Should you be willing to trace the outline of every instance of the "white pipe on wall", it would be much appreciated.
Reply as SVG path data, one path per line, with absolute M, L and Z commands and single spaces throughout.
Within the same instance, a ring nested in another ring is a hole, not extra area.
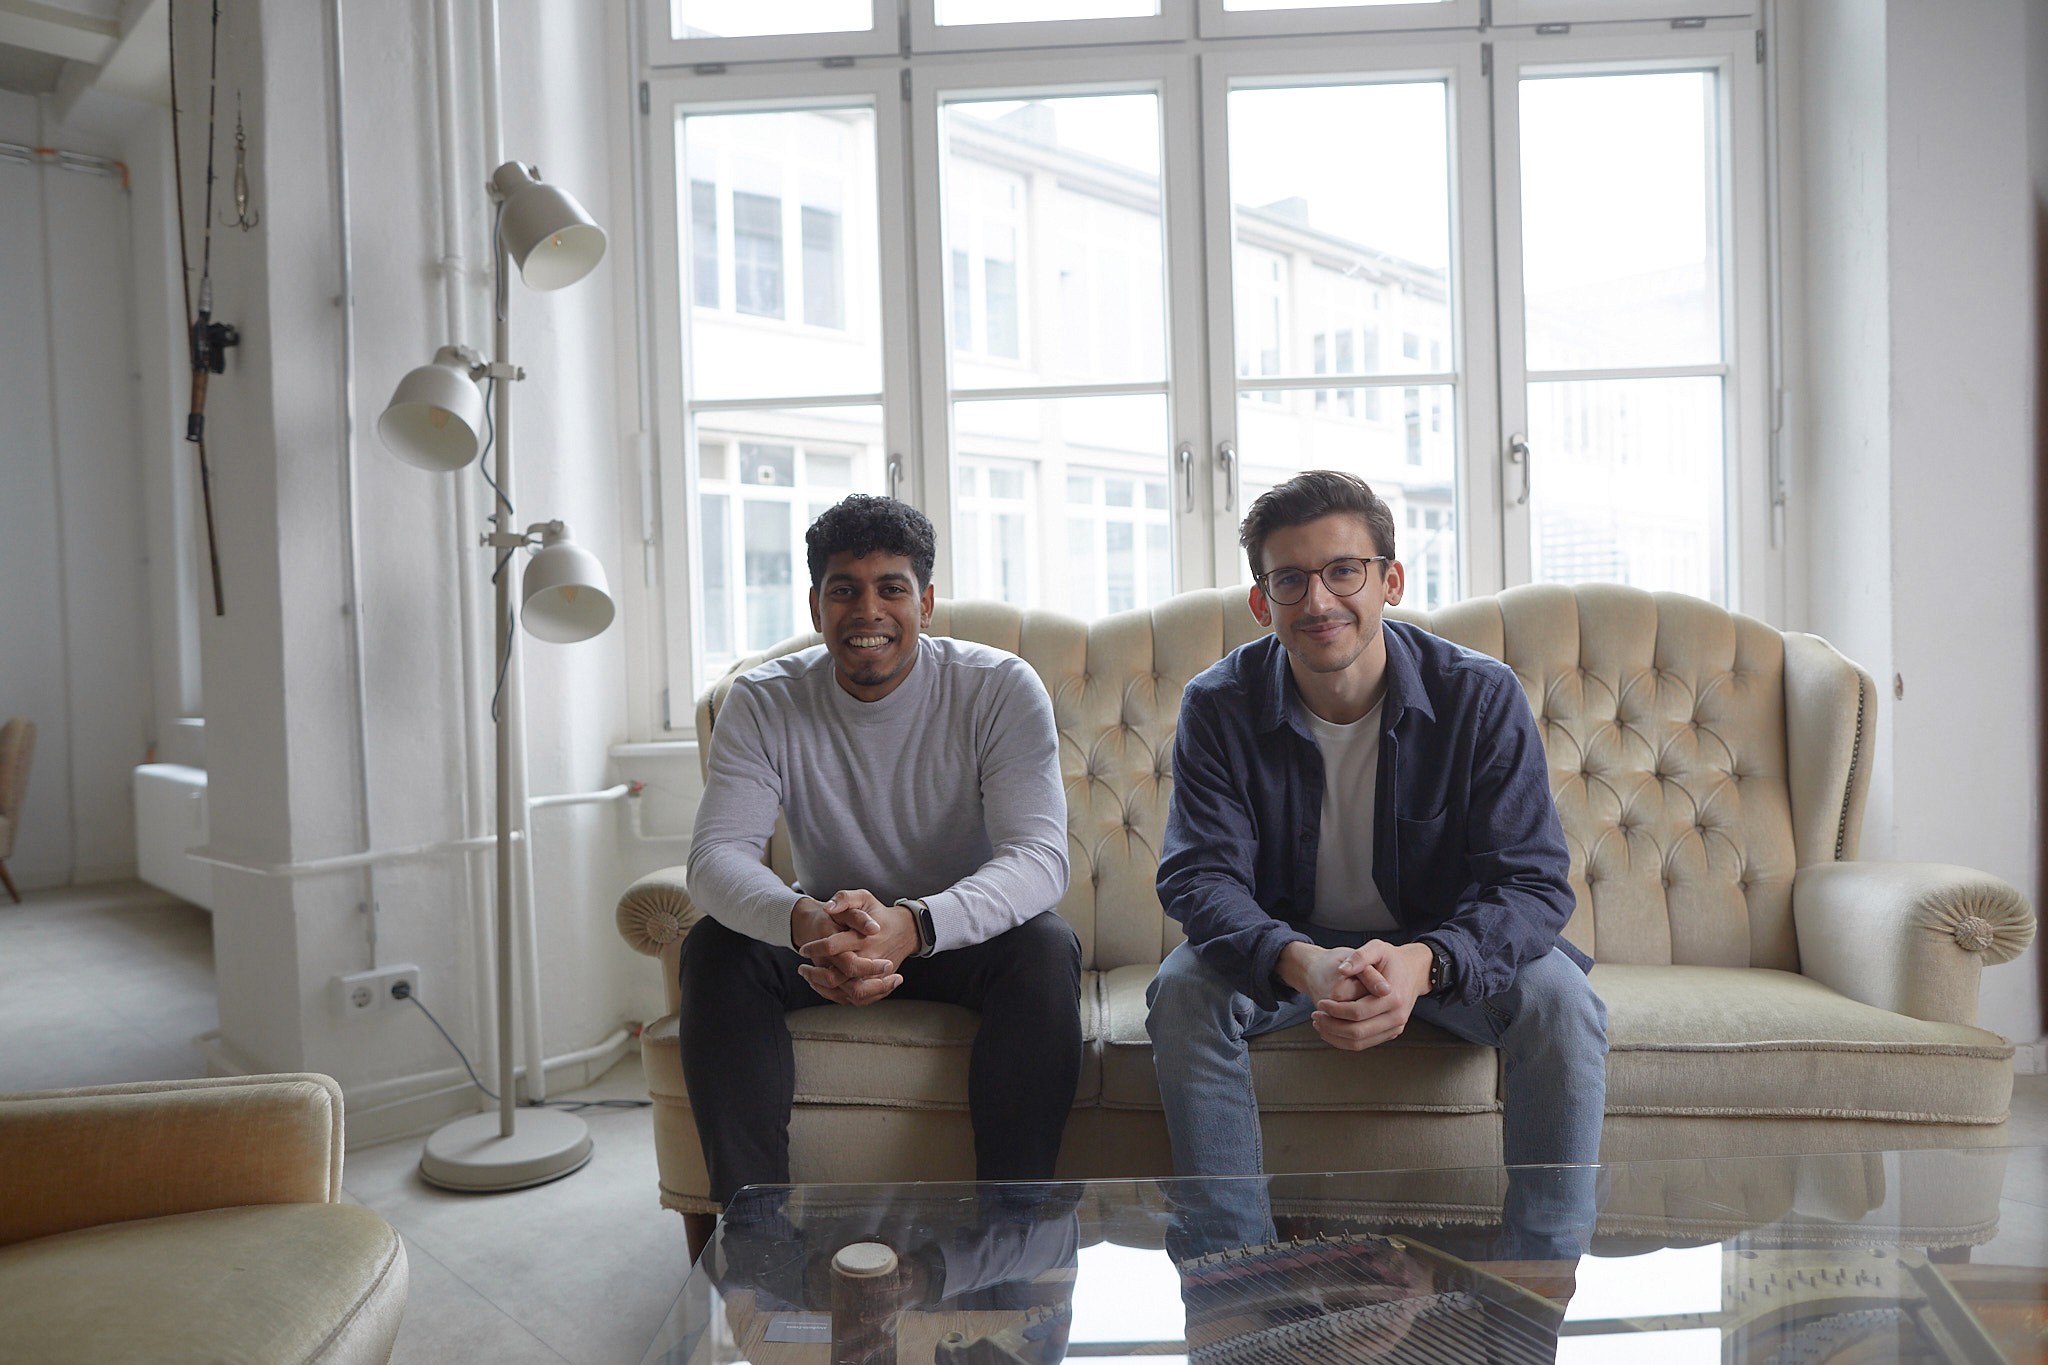
M 457 588 L 459 669 L 461 694 L 463 772 L 457 828 L 475 830 L 477 812 L 487 808 L 490 798 L 482 691 L 486 668 L 476 605 L 483 587 L 472 537 L 480 520 L 475 480 L 463 477 L 449 481 L 447 544 Z M 437 111 L 440 129 L 441 257 L 444 315 L 443 339 L 467 344 L 474 335 L 474 281 L 464 249 L 462 206 L 475 191 L 460 151 L 462 140 L 458 114 L 458 49 L 453 0 L 436 0 L 436 63 Z M 473 942 L 489 943 L 490 907 L 482 896 L 477 856 L 462 862 L 462 903 L 470 907 Z M 490 1071 L 496 1064 L 494 1034 L 481 1022 L 493 1016 L 488 984 L 473 992 L 481 1066 Z
M 521 987 L 519 999 L 524 1057 L 543 1057 L 537 927 L 530 846 L 523 841 L 518 847 L 512 949 Z M 528 753 L 523 700 L 523 658 L 517 630 L 513 630 L 508 646 L 500 723 L 510 730 L 510 744 L 500 744 L 501 759 L 510 766 L 512 808 L 521 814 L 522 827 L 529 789 Z M 504 161 L 502 92 L 501 27 L 497 0 L 486 0 L 482 7 L 483 37 L 483 106 L 487 166 L 493 170 Z M 512 364 L 505 342 L 509 330 L 505 313 L 509 306 L 509 263 L 500 252 L 496 258 L 499 281 L 495 291 L 499 364 Z M 545 1098 L 544 1068 L 533 1068 L 527 1095 L 535 1101 Z M 508 462 L 503 462 L 500 484 L 505 503 L 515 505 Z M 503 442 L 509 415 L 502 409 L 497 438 Z M 516 530 L 509 518 L 499 529 Z
M 344 38 L 341 0 L 330 0 L 330 59 L 340 297 L 344 571 L 347 596 L 343 608 L 349 624 L 354 744 L 357 772 L 357 842 L 366 857 L 373 847 L 365 634 L 363 620 L 360 527 L 358 515 L 360 496 L 355 417 L 356 397 L 355 303 L 353 294 L 352 219 L 349 187 Z M 378 966 L 378 906 L 374 860 L 364 860 L 361 912 L 364 918 L 369 968 Z

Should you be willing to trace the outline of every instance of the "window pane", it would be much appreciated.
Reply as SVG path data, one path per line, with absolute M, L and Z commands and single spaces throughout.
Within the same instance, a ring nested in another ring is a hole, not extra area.
M 720 252 L 717 222 L 717 187 L 708 181 L 692 181 L 690 185 L 690 229 L 692 248 L 693 304 L 715 310 L 720 304 Z
M 1158 98 L 1145 93 L 1015 100 L 951 100 L 943 108 L 942 195 L 955 387 L 1156 381 L 1165 377 L 1166 330 Z
M 880 286 L 874 116 L 870 108 L 681 115 L 682 180 L 689 185 L 688 226 L 692 281 L 686 393 L 693 402 L 803 395 L 872 394 L 881 389 Z
M 809 325 L 842 328 L 840 217 L 837 212 L 807 206 L 802 209 L 804 320 Z
M 1299 9 L 1321 9 L 1347 7 L 1353 5 L 1376 5 L 1422 3 L 1447 3 L 1449 0 L 1224 0 L 1223 8 L 1227 11 L 1265 11 Z
M 1149 16 L 1159 13 L 1158 0 L 936 0 L 937 23 L 941 25 L 1018 22 Z
M 729 558 L 727 518 L 730 499 L 723 494 L 705 494 L 700 499 L 700 521 L 701 529 L 700 612 L 705 649 L 715 655 L 729 659 L 737 657 L 732 638 L 728 562 Z
M 1394 84 L 1238 89 L 1228 95 L 1230 189 L 1233 204 L 1237 374 L 1247 377 L 1420 372 L 1435 368 L 1425 357 L 1451 355 L 1450 244 L 1446 85 L 1432 81 Z M 1365 156 L 1357 174 L 1333 173 L 1332 140 Z M 1318 365 L 1314 337 L 1327 339 Z
M 697 548 L 695 578 L 703 636 L 695 686 L 701 691 L 741 657 L 772 645 L 808 624 L 809 577 L 801 534 L 817 513 L 853 491 L 882 493 L 887 476 L 879 407 L 864 405 L 843 408 L 769 409 L 699 413 L 695 416 L 702 534 Z
M 670 0 L 670 35 L 677 39 L 754 36 L 872 30 L 873 24 L 873 0 Z
M 1529 369 L 1552 370 L 1716 363 L 1721 360 L 1719 199 L 1714 75 L 1708 71 L 1526 79 L 1521 84 L 1522 229 Z
M 1724 598 L 1723 387 L 1719 378 L 1694 378 L 1537 383 L 1529 386 L 1533 577 L 1548 582 L 1607 581 L 1688 593 L 1719 602 Z
M 1397 532 L 1396 554 L 1407 571 L 1406 603 L 1427 609 L 1457 600 L 1459 564 L 1456 517 L 1455 391 L 1449 385 L 1331 390 L 1329 404 L 1318 409 L 1311 390 L 1242 393 L 1239 404 L 1239 446 L 1243 460 L 1238 515 L 1264 491 L 1306 469 L 1338 469 L 1365 479 L 1391 507 Z M 1431 431 L 1427 415 L 1434 406 L 1443 410 L 1443 432 Z M 1250 568 L 1239 560 L 1239 582 L 1250 582 Z
M 735 190 L 733 200 L 735 303 L 738 312 L 776 318 L 782 317 L 782 253 L 781 200 L 773 197 Z
M 989 597 L 1089 618 L 1159 601 L 1172 594 L 1167 403 L 1159 394 L 1124 397 L 954 402 L 957 501 L 951 553 L 958 596 Z
M 748 498 L 742 501 L 744 530 L 745 644 L 749 651 L 763 649 L 791 634 L 794 618 L 791 599 L 794 506 L 789 501 Z

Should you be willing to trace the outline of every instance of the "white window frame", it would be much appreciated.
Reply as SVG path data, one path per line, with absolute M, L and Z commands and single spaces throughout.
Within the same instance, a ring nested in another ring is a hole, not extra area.
M 796 34 L 683 39 L 672 36 L 669 0 L 641 0 L 645 60 L 654 68 L 673 67 L 696 68 L 708 65 L 824 56 L 853 57 L 895 56 L 901 48 L 898 0 L 868 0 L 873 25 L 868 30 L 834 30 Z
M 944 249 L 939 113 L 943 100 L 963 93 L 990 99 L 1144 92 L 1160 98 L 1164 284 L 1161 288 L 1167 334 L 1163 377 L 1158 381 L 962 390 L 958 397 L 1044 399 L 1153 392 L 1165 395 L 1167 405 L 1170 505 L 1173 510 L 1175 580 L 1181 590 L 1205 582 L 1206 547 L 1193 529 L 1207 509 L 1190 514 L 1185 500 L 1205 418 L 1194 378 L 1202 373 L 1202 302 L 1177 308 L 1172 281 L 1193 278 L 1200 270 L 1200 227 L 1196 152 L 1187 139 L 1174 140 L 1166 130 L 1189 125 L 1196 114 L 1193 58 L 1142 50 L 1115 57 L 1076 59 L 1065 53 L 1019 54 L 917 67 L 911 71 L 912 183 L 917 241 L 932 245 L 915 260 L 919 334 L 925 342 L 919 362 L 923 459 L 917 467 L 911 499 L 931 517 L 943 547 L 935 577 L 942 595 L 950 593 L 953 486 L 952 347 L 946 340 L 951 297 L 950 252 Z
M 1234 11 L 1224 9 L 1225 0 L 1196 0 L 1197 32 L 1205 38 L 1438 31 L 1457 29 L 1477 30 L 1483 19 L 1482 0 L 1445 0 L 1441 3 L 1354 4 L 1288 10 Z
M 691 413 L 698 407 L 683 391 L 689 367 L 692 294 L 685 286 L 691 266 L 683 223 L 688 209 L 678 198 L 681 118 L 690 114 L 778 112 L 871 103 L 875 119 L 883 390 L 877 395 L 794 395 L 750 402 L 755 407 L 881 406 L 886 456 L 893 472 L 916 460 L 916 428 L 908 300 L 897 272 L 910 254 L 909 228 L 897 206 L 904 202 L 903 162 L 891 149 L 904 145 L 901 81 L 886 67 L 864 70 L 788 71 L 706 76 L 666 73 L 649 78 L 648 182 L 653 223 L 667 226 L 671 240 L 650 252 L 657 367 L 670 381 L 657 384 L 656 407 L 662 525 L 685 534 L 663 533 L 661 560 L 666 621 L 665 654 L 670 695 L 668 729 L 685 731 L 691 723 L 685 699 L 696 695 L 694 661 L 704 654 L 692 558 L 701 540 L 697 455 Z
M 1158 0 L 1159 13 L 1149 16 L 940 25 L 936 20 L 936 0 L 909 0 L 908 29 L 912 52 L 993 52 L 1007 50 L 1173 41 L 1192 36 L 1192 22 L 1187 0 Z
M 839 35 L 798 35 L 770 40 L 665 40 L 644 71 L 655 129 L 646 140 L 651 286 L 659 374 L 656 386 L 663 629 L 671 735 L 688 732 L 699 626 L 693 593 L 698 505 L 691 397 L 683 392 L 691 304 L 686 201 L 678 199 L 675 113 L 791 110 L 861 101 L 875 112 L 881 253 L 882 393 L 837 400 L 881 403 L 888 491 L 927 510 L 942 540 L 935 586 L 951 596 L 953 573 L 952 371 L 938 120 L 940 97 L 959 91 L 988 99 L 1150 89 L 1161 98 L 1166 333 L 1165 378 L 1159 383 L 975 389 L 958 396 L 1047 399 L 1151 390 L 1165 395 L 1170 453 L 1167 469 L 1176 589 L 1242 581 L 1237 473 L 1218 454 L 1236 436 L 1238 392 L 1271 385 L 1236 377 L 1226 95 L 1232 81 L 1273 84 L 1450 76 L 1452 109 L 1453 351 L 1440 372 L 1374 376 L 1313 375 L 1305 352 L 1283 387 L 1376 389 L 1455 384 L 1457 590 L 1460 597 L 1492 592 L 1529 576 L 1527 511 L 1516 528 L 1508 505 L 1521 473 L 1506 460 L 1506 436 L 1527 413 L 1505 411 L 1504 388 L 1524 407 L 1518 261 L 1495 259 L 1495 240 L 1517 243 L 1518 157 L 1512 137 L 1517 63 L 1654 63 L 1698 67 L 1708 54 L 1728 72 L 1724 177 L 1726 391 L 1727 599 L 1733 608 L 1776 620 L 1784 610 L 1784 552 L 1771 545 L 1768 402 L 1772 357 L 1768 315 L 1763 94 L 1752 23 L 1710 18 L 1702 29 L 1674 32 L 1663 0 L 1630 3 L 1628 15 L 1542 37 L 1526 26 L 1480 31 L 1482 1 L 1224 15 L 1220 0 L 1164 1 L 1191 18 L 1200 36 L 1083 53 L 1010 25 L 977 41 L 1041 38 L 1031 49 L 935 50 L 927 44 L 902 61 L 896 45 L 929 0 L 878 0 L 889 60 L 819 70 L 817 58 L 849 55 Z M 1494 18 L 1526 20 L 1584 0 L 1490 0 Z M 757 42 L 769 64 L 738 72 L 661 69 L 666 64 L 740 59 Z M 1108 43 L 1101 21 L 1057 21 L 1074 43 Z M 1399 343 L 1399 310 L 1385 310 L 1381 354 Z M 1443 24 L 1427 31 L 1392 32 L 1424 9 Z M 1024 318 L 1038 345 L 1057 344 L 1046 319 Z M 757 407 L 817 407 L 816 396 L 793 395 Z M 1381 399 L 1384 421 L 1400 421 L 1399 399 Z M 1503 327 L 1514 331 L 1517 356 L 1505 355 Z M 1024 241 L 1019 256 L 1052 246 Z M 1341 36 L 1306 44 L 1301 34 Z
M 1731 609 L 1778 620 L 1783 606 L 1783 551 L 1770 543 L 1769 439 L 1768 402 L 1770 371 L 1761 73 L 1751 29 L 1724 27 L 1694 32 L 1520 38 L 1496 42 L 1493 55 L 1497 158 L 1502 442 L 1498 481 L 1505 513 L 1501 523 L 1508 585 L 1528 581 L 1533 561 L 1530 502 L 1516 503 L 1528 467 L 1510 458 L 1505 443 L 1528 430 L 1526 349 L 1522 307 L 1518 72 L 1528 68 L 1550 73 L 1715 69 L 1723 81 L 1720 113 L 1719 207 L 1724 266 L 1720 273 L 1723 360 L 1719 366 L 1674 367 L 1687 372 L 1716 368 L 1723 376 L 1723 602 Z M 1650 377 L 1629 370 L 1588 372 L 1586 377 Z M 1542 451 L 1527 456 L 1540 469 Z
M 1203 137 L 1208 185 L 1216 187 L 1206 208 L 1207 241 L 1218 246 L 1208 260 L 1210 298 L 1233 299 L 1235 229 L 1229 185 L 1227 107 L 1230 90 L 1257 86 L 1383 84 L 1412 80 L 1445 80 L 1448 84 L 1449 213 L 1453 286 L 1450 306 L 1457 337 L 1448 369 L 1367 376 L 1314 376 L 1306 362 L 1278 385 L 1236 375 L 1234 320 L 1230 309 L 1213 309 L 1208 323 L 1212 498 L 1221 512 L 1208 527 L 1212 582 L 1223 584 L 1246 582 L 1250 574 L 1237 541 L 1237 524 L 1243 515 L 1241 460 L 1236 459 L 1240 392 L 1278 388 L 1401 388 L 1451 384 L 1458 395 L 1456 509 L 1459 520 L 1459 585 L 1463 596 L 1497 590 L 1502 574 L 1497 540 L 1477 544 L 1466 528 L 1496 524 L 1499 497 L 1491 462 L 1498 396 L 1490 382 L 1495 356 L 1490 235 L 1481 229 L 1490 203 L 1487 92 L 1479 45 L 1382 38 L 1376 41 L 1323 44 L 1311 51 L 1235 51 L 1202 57 Z
M 1615 25 L 1651 21 L 1738 19 L 1753 22 L 1759 6 L 1739 0 L 1629 0 L 1626 14 L 1616 14 L 1614 0 L 1492 0 L 1491 23 L 1498 29 L 1556 24 L 1585 25 L 1583 36 L 1592 36 Z M 1523 36 L 1503 32 L 1502 37 Z

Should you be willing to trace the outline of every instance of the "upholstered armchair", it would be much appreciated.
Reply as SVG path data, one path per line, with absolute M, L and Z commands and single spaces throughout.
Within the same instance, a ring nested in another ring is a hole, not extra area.
M 342 1201 L 343 1096 L 327 1076 L 302 1074 L 139 1083 L 0 1096 L 0 1358 L 29 1361 L 134 1362 L 176 1360 L 254 1362 L 383 1362 L 389 1358 L 407 1296 L 407 1259 L 400 1238 L 379 1215 Z
M 6 867 L 6 859 L 12 856 L 35 743 L 36 729 L 34 722 L 18 716 L 0 726 L 0 881 L 16 904 L 22 899 Z

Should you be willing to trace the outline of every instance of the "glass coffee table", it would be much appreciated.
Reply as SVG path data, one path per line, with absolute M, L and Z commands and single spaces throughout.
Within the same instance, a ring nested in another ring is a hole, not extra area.
M 1055 1361 L 1182 1360 L 1217 1365 L 1370 1360 L 1433 1362 L 1724 1362 L 2030 1362 L 2048 1359 L 2048 1147 L 1631 1161 L 1592 1168 L 1509 1168 L 1298 1175 L 1241 1179 L 751 1187 L 732 1202 L 644 1360 L 682 1365 L 837 1365 L 841 1361 L 935 1365 L 1047 1365 Z

